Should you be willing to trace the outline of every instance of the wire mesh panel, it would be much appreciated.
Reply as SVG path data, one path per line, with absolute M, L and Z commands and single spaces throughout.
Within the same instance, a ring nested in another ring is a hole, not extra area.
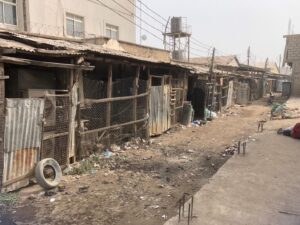
M 134 90 L 134 78 L 130 77 L 116 80 L 112 83 L 112 98 L 108 99 L 104 97 L 96 98 L 81 107 L 80 113 L 81 127 L 81 149 L 85 152 L 81 152 L 84 156 L 92 153 L 96 150 L 103 146 L 103 147 L 112 143 L 120 143 L 131 138 L 136 134 L 141 137 L 146 136 L 147 116 L 147 81 L 143 80 L 139 80 L 137 90 L 138 96 L 133 96 Z M 89 96 L 95 97 L 96 95 L 90 92 L 103 91 L 95 90 L 85 90 L 84 93 L 89 92 Z M 106 82 L 101 87 L 107 87 Z M 143 122 L 135 122 L 140 120 Z
M 88 77 L 83 77 L 83 89 L 85 98 L 90 99 L 97 99 L 106 98 L 107 96 L 107 83 L 103 82 L 105 81 L 98 80 L 94 80 Z
M 50 96 L 46 96 L 45 99 L 44 123 L 43 140 L 41 155 L 41 158 L 52 158 L 56 160 L 60 165 L 64 165 L 68 163 L 68 139 L 69 135 L 70 111 L 70 95 L 52 95 Z

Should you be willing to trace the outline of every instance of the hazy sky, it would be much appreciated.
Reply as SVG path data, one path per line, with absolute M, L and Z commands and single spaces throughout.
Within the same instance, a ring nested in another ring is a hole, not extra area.
M 213 45 L 217 48 L 226 53 L 236 54 L 244 60 L 246 56 L 248 46 L 251 45 L 252 60 L 261 61 L 268 57 L 272 60 L 278 61 L 279 55 L 283 53 L 285 42 L 283 35 L 287 33 L 289 17 L 291 18 L 295 28 L 295 33 L 300 32 L 297 26 L 300 19 L 300 0 L 180 0 L 143 0 L 143 2 L 152 8 L 164 17 L 175 16 L 179 16 L 188 17 L 188 23 L 192 26 L 193 36 L 198 40 L 205 43 Z M 152 35 L 147 35 L 148 39 L 145 44 L 159 45 L 161 43 L 150 36 Z M 147 19 L 146 15 L 142 16 Z

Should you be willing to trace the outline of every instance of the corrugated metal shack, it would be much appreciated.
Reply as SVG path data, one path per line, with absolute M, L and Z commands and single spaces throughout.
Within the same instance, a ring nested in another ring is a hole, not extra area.
M 138 136 L 145 137 L 162 133 L 181 121 L 183 105 L 187 95 L 187 77 L 192 68 L 168 61 L 142 57 L 133 55 L 121 50 L 114 50 L 95 44 L 71 40 L 8 32 L 2 31 L 0 35 L 1 56 L 0 62 L 0 186 L 2 191 L 11 191 L 27 185 L 33 174 L 34 165 L 41 159 L 50 157 L 55 159 L 62 165 L 66 165 L 92 153 L 100 144 L 107 145 Z

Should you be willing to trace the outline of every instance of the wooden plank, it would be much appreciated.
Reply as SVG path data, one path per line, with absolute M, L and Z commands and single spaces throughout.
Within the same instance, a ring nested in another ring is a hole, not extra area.
M 140 66 L 137 66 L 136 71 L 133 82 L 133 95 L 136 96 L 138 95 L 138 88 L 140 72 Z M 133 101 L 133 120 L 136 121 L 137 119 L 137 98 L 134 98 Z M 137 126 L 136 122 L 133 126 L 135 138 L 137 135 Z
M 1 193 L 1 189 L 3 180 L 3 175 L 5 171 L 4 164 L 4 138 L 5 120 L 5 110 L 4 106 L 5 106 L 4 102 L 5 96 L 5 83 L 4 79 L 1 79 L 0 82 L 0 102 L 1 100 L 0 107 L 0 191 Z M 5 77 L 4 64 L 2 63 L 0 63 L 0 77 L 3 78 Z
M 148 120 L 149 119 L 148 116 L 147 117 L 136 121 L 126 122 L 128 123 L 119 124 L 107 127 L 97 129 L 93 130 L 85 131 L 80 132 L 81 135 L 89 134 L 103 131 L 112 129 L 119 128 L 125 126 L 131 125 L 143 122 Z
M 112 64 L 109 64 L 108 74 L 107 91 L 107 99 L 112 98 L 112 80 L 113 72 L 113 68 Z M 106 119 L 106 126 L 109 127 L 111 123 L 111 102 L 107 102 L 107 106 Z
M 152 80 L 151 79 L 150 69 L 148 66 L 147 71 L 147 90 L 146 90 L 148 94 L 149 93 L 150 93 Z M 151 115 L 151 107 L 150 102 L 151 96 L 149 96 L 149 94 L 147 95 L 146 100 L 146 113 L 149 115 Z M 150 121 L 150 120 L 149 118 L 148 125 L 148 126 L 146 130 L 146 139 L 149 139 L 150 137 L 150 124 L 151 126 Z
M 110 62 L 108 70 L 108 74 L 107 91 L 107 98 L 112 98 L 112 84 L 113 70 L 113 66 Z M 109 102 L 107 103 L 106 120 L 106 127 L 110 127 L 111 125 L 111 111 L 112 105 L 111 107 L 111 102 Z M 110 136 L 108 133 L 108 143 L 110 146 Z
M 97 99 L 85 99 L 84 103 L 88 105 L 93 104 L 101 103 L 105 103 L 117 101 L 122 101 L 134 99 L 144 97 L 149 95 L 150 93 L 151 92 L 147 92 L 142 94 L 134 96 L 117 97 L 113 98 Z
M 19 58 L 6 56 L 1 56 L 0 58 L 0 62 L 5 63 L 20 65 L 31 65 L 44 67 L 51 68 L 55 68 L 74 69 L 85 70 L 90 71 L 94 70 L 95 67 L 93 66 L 81 65 L 71 64 L 52 62 L 40 61 L 28 59 Z

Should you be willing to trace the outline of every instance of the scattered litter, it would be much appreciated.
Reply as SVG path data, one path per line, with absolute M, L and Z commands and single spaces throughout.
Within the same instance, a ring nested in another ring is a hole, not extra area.
M 274 120 L 275 118 L 290 119 L 298 118 L 300 117 L 300 113 L 298 108 L 290 108 L 283 104 L 274 103 L 272 106 L 271 111 L 271 116 Z
M 108 149 L 105 149 L 103 153 L 104 158 L 108 159 L 109 158 L 114 154 Z
M 80 186 L 82 187 L 78 187 L 80 188 L 78 189 L 80 193 L 87 193 L 89 189 L 89 186 Z
M 66 186 L 61 184 L 59 184 L 57 188 L 58 192 L 64 192 L 66 188 Z
M 207 109 L 206 107 L 205 109 L 205 118 L 207 119 L 214 120 L 212 119 L 217 119 L 218 117 L 216 113 Z
M 209 160 L 207 161 L 211 160 L 212 156 L 208 155 L 206 156 L 206 160 Z
M 154 209 L 157 209 L 161 207 L 158 205 L 153 205 L 148 208 Z
M 28 200 L 33 200 L 37 199 L 37 195 L 31 194 L 28 198 Z
M 148 157 L 143 158 L 143 160 L 148 160 L 152 159 L 152 156 Z
M 114 144 L 110 146 L 110 151 L 116 153 L 114 152 L 118 152 L 121 151 L 121 147 L 115 144 Z
M 167 218 L 167 216 L 166 215 L 162 215 L 162 217 L 165 221 Z
M 57 194 L 54 190 L 48 190 L 46 191 L 45 191 L 44 195 L 48 197 L 53 196 Z
M 51 198 L 50 201 L 52 203 L 56 201 L 56 199 L 55 198 Z
M 188 149 L 187 152 L 188 153 L 193 154 L 191 153 L 195 153 L 196 152 L 192 149 Z
M 187 160 L 188 158 L 189 157 L 182 155 L 184 156 L 180 156 L 179 159 L 182 159 Z

